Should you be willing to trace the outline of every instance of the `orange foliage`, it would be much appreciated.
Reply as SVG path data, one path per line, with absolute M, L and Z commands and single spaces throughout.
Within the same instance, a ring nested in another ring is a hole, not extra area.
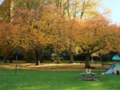
M 117 27 L 113 27 L 112 25 L 109 25 L 109 21 L 103 17 L 101 15 L 99 18 L 93 19 L 86 19 L 83 21 L 81 21 L 79 27 L 83 29 L 78 29 L 77 32 L 78 33 L 77 36 L 76 40 L 77 44 L 77 45 L 81 47 L 82 51 L 81 53 L 87 53 L 91 54 L 95 52 L 102 51 L 102 53 L 106 53 L 110 51 L 111 51 L 115 50 L 112 48 L 115 48 L 110 45 L 117 41 L 115 39 L 116 34 L 117 34 L 115 30 L 116 30 Z M 114 41 L 111 39 L 114 38 Z
M 41 19 L 37 22 L 35 23 L 40 26 L 40 28 L 44 33 L 45 31 L 45 36 L 47 39 L 47 43 L 51 44 L 53 48 L 58 48 L 58 51 L 64 51 L 67 46 L 65 38 L 65 33 L 64 35 L 66 24 L 65 26 L 66 22 L 64 18 L 63 18 L 61 14 L 61 10 L 60 9 L 56 7 L 47 6 L 41 11 L 39 6 L 38 8 L 38 15 L 40 18 Z
M 120 28 L 114 25 L 109 25 L 109 21 L 104 18 L 105 17 L 100 16 L 99 18 L 91 19 L 86 19 L 79 21 L 78 22 L 75 18 L 73 19 L 67 19 L 67 20 L 63 17 L 62 16 L 61 11 L 59 8 L 52 6 L 48 6 L 40 5 L 37 10 L 38 11 L 29 11 L 26 9 L 21 9 L 17 8 L 14 12 L 14 16 L 13 21 L 9 24 L 0 24 L 0 44 L 1 46 L 6 48 L 6 45 L 15 47 L 13 48 L 21 48 L 21 47 L 26 50 L 33 49 L 31 50 L 35 50 L 37 48 L 35 47 L 40 47 L 41 49 L 52 46 L 53 48 L 57 48 L 59 52 L 60 51 L 69 50 L 69 49 L 72 45 L 72 51 L 75 51 L 76 46 L 78 46 L 81 48 L 81 52 L 79 53 L 87 53 L 91 54 L 98 51 L 118 51 L 117 48 L 120 48 L 120 46 L 118 42 L 120 42 L 120 38 L 119 40 L 120 35 L 119 32 Z
M 6 23 L 0 23 L 0 45 L 1 55 L 4 56 L 11 57 L 11 54 L 13 54 L 13 50 L 11 42 L 12 44 L 12 42 L 10 38 L 11 32 L 11 24 L 10 23 L 4 24 Z

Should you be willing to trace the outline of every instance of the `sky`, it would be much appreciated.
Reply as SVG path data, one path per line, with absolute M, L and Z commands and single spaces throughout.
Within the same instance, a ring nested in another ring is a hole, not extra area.
M 110 17 L 111 15 L 110 19 L 111 19 L 113 23 L 119 23 L 120 25 L 120 0 L 103 0 L 103 2 L 104 6 L 109 8 L 111 11 Z
M 120 9 L 119 11 L 120 7 L 120 0 L 103 0 L 104 7 L 109 8 L 111 10 L 110 19 L 110 20 L 114 23 L 120 24 Z M 3 0 L 0 0 L 0 4 L 1 4 Z

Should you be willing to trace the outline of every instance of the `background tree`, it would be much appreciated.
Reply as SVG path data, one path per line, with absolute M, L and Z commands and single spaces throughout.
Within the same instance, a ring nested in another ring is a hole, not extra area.
M 120 42 L 119 44 L 120 38 L 120 27 L 115 24 L 111 24 L 111 29 L 115 31 L 114 32 L 115 34 L 111 36 L 110 35 L 111 39 L 107 38 L 106 37 L 107 44 L 109 48 L 109 50 L 117 53 L 120 53 L 119 49 L 120 47 Z M 100 52 L 103 53 L 105 51 L 103 50 Z
M 100 12 L 99 13 L 97 8 L 102 6 L 101 1 L 102 0 L 95 0 L 97 1 L 91 0 L 71 0 L 73 1 L 69 0 L 55 0 L 55 2 L 54 2 L 56 6 L 60 8 L 63 12 L 62 14 L 64 17 L 64 19 L 68 19 L 73 18 L 74 20 L 74 18 L 78 19 L 79 16 L 81 20 L 83 17 L 90 17 L 94 18 L 99 16 Z M 72 49 L 75 47 L 71 46 L 75 43 L 71 43 L 73 42 L 72 40 L 73 36 L 72 38 L 68 37 L 70 41 L 71 44 L 70 44 L 69 48 L 70 58 L 70 62 L 73 63 L 73 59 L 74 53 L 73 54 Z M 104 14 L 109 14 L 110 13 L 107 9 L 106 13 L 104 11 Z M 69 35 L 72 30 L 70 29 L 71 31 L 70 30 Z M 71 35 L 73 34 L 71 32 Z
M 90 66 L 90 58 L 91 54 L 99 51 L 104 51 L 104 54 L 106 51 L 106 53 L 113 49 L 109 49 L 111 48 L 115 48 L 111 46 L 107 43 L 109 42 L 110 43 L 114 43 L 110 41 L 107 40 L 110 40 L 115 37 L 116 33 L 115 29 L 111 26 L 109 25 L 109 21 L 103 17 L 102 16 L 96 19 L 85 19 L 85 20 L 80 22 L 80 27 L 77 32 L 77 36 L 78 35 L 76 39 L 78 44 L 79 47 L 80 45 L 80 53 L 84 53 L 86 56 L 86 67 L 89 68 Z M 116 42 L 116 41 L 117 40 L 113 41 Z
M 57 63 L 60 63 L 60 52 L 64 50 L 65 48 L 65 38 L 64 31 L 65 25 L 65 21 L 62 16 L 61 13 L 62 13 L 60 9 L 56 7 L 46 6 L 43 10 L 43 12 L 39 12 L 39 11 L 40 10 L 42 9 L 39 9 L 38 10 L 39 13 L 38 13 L 38 17 L 40 17 L 40 21 L 37 22 L 38 25 L 37 26 L 39 25 L 41 29 L 41 30 L 45 32 L 47 38 L 49 38 L 48 40 L 50 44 L 48 45 L 53 46 L 51 47 L 55 49 L 54 50 L 57 54 Z
M 4 0 L 2 4 L 0 6 L 0 23 L 3 22 L 8 23 L 6 22 L 10 22 L 10 18 L 11 6 L 11 0 Z
M 46 49 L 51 46 L 54 47 L 59 47 L 58 50 L 58 51 L 63 50 L 63 39 L 62 35 L 63 31 L 63 26 L 65 26 L 64 19 L 61 17 L 60 10 L 54 7 L 48 6 L 46 6 L 42 9 L 41 9 L 43 5 L 41 3 L 40 6 L 36 9 L 38 10 L 37 19 L 36 18 L 36 14 L 33 10 L 29 11 L 27 8 L 25 9 L 16 8 L 14 12 L 14 18 L 12 22 L 12 28 L 14 32 L 12 33 L 11 37 L 13 41 L 12 44 L 14 47 L 18 49 L 21 48 L 25 49 L 27 51 L 31 50 L 35 51 L 36 59 L 36 65 L 40 64 L 39 63 L 39 55 L 41 59 L 42 57 L 42 56 Z M 40 56 L 39 54 L 40 52 Z
M 39 5 L 41 0 L 19 0 L 14 4 L 14 8 L 18 7 L 19 8 L 25 8 L 23 9 L 27 8 L 29 11 L 34 9 L 35 11 Z M 45 1 L 46 0 L 44 0 L 44 1 Z
M 79 14 L 81 19 L 84 15 L 85 18 L 86 16 L 89 17 L 87 16 L 92 17 L 98 17 L 99 13 L 97 9 L 95 8 L 101 6 L 101 0 L 93 1 L 95 0 L 73 0 L 75 1 L 67 0 L 44 0 L 41 2 L 45 2 L 44 3 L 43 7 L 45 4 L 45 3 L 54 7 L 55 6 L 59 8 L 60 8 L 61 12 L 62 11 L 61 15 L 62 15 L 64 19 L 75 17 L 77 17 L 78 13 Z M 36 8 L 36 7 L 39 5 L 35 3 L 40 3 L 40 2 L 39 0 L 31 1 L 28 2 L 28 0 L 24 1 L 19 1 L 18 5 L 17 3 L 16 6 L 20 7 L 24 8 L 22 7 L 26 7 L 29 9 L 27 10 L 32 10 Z M 73 59 L 73 52 L 70 52 L 70 56 L 71 57 L 70 60 L 70 62 L 74 62 L 73 61 L 72 57 Z M 37 10 L 35 10 L 36 14 L 37 17 Z M 72 44 L 70 46 L 72 49 Z M 21 4 L 22 3 L 24 4 Z
M 104 12 L 100 14 L 105 15 L 109 15 L 111 11 L 110 10 L 105 8 L 102 2 L 102 0 L 74 0 L 74 2 L 73 2 L 71 10 L 74 10 L 73 15 L 75 17 L 80 17 L 81 20 L 83 17 L 87 17 L 92 18 L 99 17 L 100 12 L 99 9 L 100 8 L 104 10 Z
M 4 63 L 8 63 L 7 62 L 8 57 L 9 58 L 11 63 L 13 61 L 11 59 L 14 53 L 15 52 L 13 46 L 12 48 L 12 43 L 10 37 L 11 32 L 12 34 L 11 29 L 11 23 L 6 23 L 8 24 L 4 23 L 0 23 L 0 45 L 1 55 L 4 56 Z
M 34 34 L 39 33 L 39 29 L 38 31 L 37 28 L 34 28 L 34 24 L 33 24 L 35 16 L 34 15 L 31 11 L 29 11 L 26 9 L 21 9 L 17 8 L 14 12 L 14 16 L 15 15 L 12 24 L 13 22 L 13 27 L 12 25 L 14 33 L 12 33 L 12 37 L 15 37 L 11 40 L 13 40 L 13 43 L 12 43 L 14 47 L 18 49 L 21 48 L 25 49 L 26 51 L 31 50 L 36 50 L 37 45 L 36 40 L 38 38 L 35 38 L 36 35 Z M 39 64 L 37 63 L 39 59 L 36 59 L 36 64 Z M 42 36 L 45 34 L 40 34 L 42 38 Z M 40 39 L 43 40 L 45 39 Z
M 76 34 L 77 30 L 79 27 L 78 28 L 79 24 L 79 20 L 78 22 L 75 18 L 73 19 L 68 19 L 66 25 L 66 30 L 65 34 L 67 39 L 68 39 L 69 42 L 65 42 L 68 43 L 69 46 L 67 47 L 70 49 L 67 49 L 70 54 L 70 63 L 73 63 L 74 62 L 74 58 L 73 58 L 76 53 Z

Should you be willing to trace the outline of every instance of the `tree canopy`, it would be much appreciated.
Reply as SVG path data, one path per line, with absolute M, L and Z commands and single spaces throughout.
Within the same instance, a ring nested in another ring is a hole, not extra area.
M 43 0 L 43 2 L 39 4 L 38 3 L 41 1 L 37 0 L 34 1 L 32 0 L 29 3 L 28 0 L 14 0 L 15 4 L 15 8 L 12 12 L 14 13 L 14 17 L 12 17 L 12 20 L 6 21 L 2 19 L 5 23 L 1 23 L 0 26 L 0 38 L 1 42 L 0 43 L 1 47 L 8 48 L 21 49 L 21 48 L 27 51 L 32 50 L 36 54 L 37 62 L 36 60 L 37 63 L 39 59 L 38 56 L 38 51 L 41 52 L 41 58 L 43 53 L 44 53 L 46 48 L 51 48 L 51 47 L 56 51 L 57 55 L 59 58 L 61 52 L 65 50 L 71 51 L 70 52 L 72 56 L 70 57 L 73 58 L 73 56 L 76 51 L 76 47 L 79 47 L 78 51 L 80 52 L 77 54 L 85 54 L 86 56 L 86 67 L 90 67 L 90 58 L 91 54 L 96 53 L 94 52 L 106 53 L 110 51 L 114 51 L 119 52 L 119 42 L 119 30 L 120 28 L 115 25 L 111 25 L 109 21 L 103 16 L 98 13 L 97 12 L 95 8 L 95 7 L 99 5 L 98 1 L 96 2 L 93 0 L 75 0 L 76 2 L 81 1 L 82 5 L 80 10 L 80 6 L 74 6 L 78 4 L 77 3 L 67 0 L 55 0 L 57 1 Z M 77 12 L 77 10 L 80 15 L 81 19 L 79 21 L 77 17 L 76 18 Z M 89 14 L 92 13 L 91 16 L 89 17 L 94 17 L 95 14 L 96 18 L 90 18 L 86 16 L 89 15 L 87 16 L 91 15 Z M 58 58 L 57 60 L 58 64 L 61 60 Z M 91 9 L 88 14 L 88 10 L 90 7 Z M 84 19 L 81 18 L 84 17 Z M 93 13 L 92 12 L 96 11 Z M 65 17 L 67 16 L 68 18 Z

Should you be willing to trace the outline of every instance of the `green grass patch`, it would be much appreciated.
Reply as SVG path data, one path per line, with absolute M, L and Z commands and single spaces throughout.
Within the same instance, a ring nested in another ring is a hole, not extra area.
M 103 61 L 104 64 L 113 64 L 113 61 Z M 90 63 L 93 64 L 101 64 L 103 62 L 99 61 L 96 62 L 97 61 L 95 61 Z
M 17 75 L 15 74 L 15 70 L 13 69 L 8 69 L 0 68 L 0 90 L 120 90 L 120 75 L 101 75 L 102 72 L 100 71 L 95 71 L 93 72 L 97 73 L 96 78 L 100 79 L 100 81 L 83 81 L 77 80 L 82 77 L 80 74 L 81 73 L 83 73 L 83 71 L 41 71 L 25 70 L 19 69 Z M 91 76 L 86 76 L 89 77 Z
M 112 61 L 109 61 L 105 62 L 102 63 L 106 64 L 113 64 L 113 62 Z
M 64 60 L 61 62 L 65 63 L 69 63 L 71 61 L 69 60 Z M 74 59 L 74 63 L 80 63 L 80 61 L 75 61 Z

